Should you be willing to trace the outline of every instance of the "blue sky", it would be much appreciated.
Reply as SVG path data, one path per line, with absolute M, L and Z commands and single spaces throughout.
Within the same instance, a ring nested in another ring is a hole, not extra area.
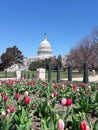
M 89 33 L 90 33 L 93 28 L 97 26 L 98 26 L 98 0 L 0 0 L 0 55 L 6 51 L 6 48 L 11 47 L 15 45 L 20 49 L 25 57 L 32 57 L 37 55 L 37 51 L 39 47 L 40 43 L 43 39 L 44 34 L 46 31 L 48 41 L 50 42 L 53 50 L 53 54 L 56 56 L 60 54 L 60 55 L 64 56 L 64 55 L 69 53 L 70 49 L 74 46 L 84 37 Z

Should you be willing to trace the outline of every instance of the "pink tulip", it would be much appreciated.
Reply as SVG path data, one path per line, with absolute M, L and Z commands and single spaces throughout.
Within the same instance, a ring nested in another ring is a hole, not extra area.
M 61 103 L 62 105 L 66 105 L 67 101 L 67 99 L 66 98 L 62 98 Z
M 58 122 L 58 130 L 64 130 L 64 121 L 61 119 L 59 119 Z
M 81 123 L 80 121 L 80 129 L 83 130 L 90 130 L 89 126 L 87 125 L 86 121 L 82 121 Z
M 88 89 L 91 90 L 91 86 L 89 84 Z

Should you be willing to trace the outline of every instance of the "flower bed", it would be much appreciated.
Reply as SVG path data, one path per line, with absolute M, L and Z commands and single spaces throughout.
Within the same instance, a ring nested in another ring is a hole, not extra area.
M 98 113 L 98 93 L 97 84 L 93 83 L 87 84 L 76 82 L 70 82 L 72 83 L 66 82 L 57 83 L 49 82 L 44 82 L 39 80 L 35 81 L 34 80 L 30 81 L 25 80 L 17 81 L 8 80 L 4 81 L 0 81 L 0 130 L 98 130 L 98 119 L 97 121 Z

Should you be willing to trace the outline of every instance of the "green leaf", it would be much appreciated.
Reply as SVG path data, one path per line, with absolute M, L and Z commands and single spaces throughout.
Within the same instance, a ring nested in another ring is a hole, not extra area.
M 43 119 L 41 119 L 41 126 L 42 130 L 47 130 L 48 129 L 46 123 L 47 122 Z
M 97 91 L 96 97 L 96 101 L 98 104 L 98 93 Z
M 49 122 L 49 129 L 54 130 L 54 123 L 52 117 L 51 120 Z
M 23 106 L 22 108 L 22 112 L 20 122 L 21 120 L 21 124 L 24 124 L 25 122 L 26 114 L 26 112 Z
M 97 120 L 94 125 L 94 129 L 92 130 L 98 130 L 98 120 Z

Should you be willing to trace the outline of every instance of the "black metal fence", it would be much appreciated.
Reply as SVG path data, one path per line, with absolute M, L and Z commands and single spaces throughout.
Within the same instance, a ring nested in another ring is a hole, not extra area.
M 46 74 L 46 80 L 50 81 L 49 82 L 53 80 L 56 80 L 57 82 L 57 83 L 61 81 L 62 80 L 60 66 L 58 66 L 57 71 L 54 73 L 56 74 L 54 79 L 52 78 L 53 76 L 52 75 L 52 71 L 50 65 Z M 36 73 L 32 72 L 28 72 L 30 71 L 26 72 L 22 72 L 21 75 L 21 79 L 31 79 L 36 78 Z M 86 83 L 90 82 L 88 80 L 88 65 L 86 61 L 84 64 L 83 82 Z M 7 78 L 16 77 L 16 73 L 14 72 L 8 73 L 6 70 L 5 72 L 1 72 L 0 74 L 0 78 L 6 78 L 9 77 Z M 72 81 L 72 66 L 70 65 L 68 66 L 67 75 L 67 79 L 68 81 Z

